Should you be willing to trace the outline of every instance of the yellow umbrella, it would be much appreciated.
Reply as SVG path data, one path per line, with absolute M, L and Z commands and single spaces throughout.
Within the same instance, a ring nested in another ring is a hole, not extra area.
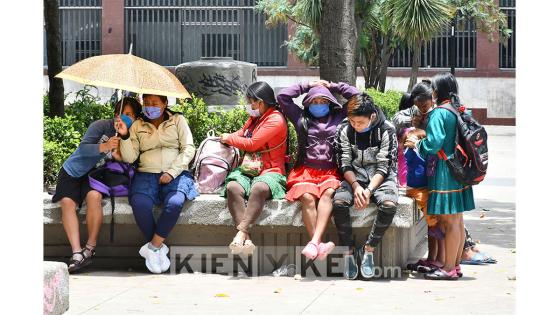
M 87 58 L 71 66 L 64 70 L 56 76 L 57 78 L 66 79 L 89 85 L 112 88 L 134 92 L 142 94 L 150 94 L 161 95 L 179 98 L 190 98 L 191 96 L 179 80 L 167 69 L 155 63 L 130 54 L 108 54 Z

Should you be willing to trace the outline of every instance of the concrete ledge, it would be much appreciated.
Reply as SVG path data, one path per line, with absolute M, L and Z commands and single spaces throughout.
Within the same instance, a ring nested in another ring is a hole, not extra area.
M 44 298 L 43 302 L 44 308 L 44 314 L 54 315 L 57 314 L 62 314 L 69 309 L 69 276 L 66 264 L 60 262 L 44 261 Z
M 166 240 L 167 246 L 227 246 L 236 233 L 231 216 L 227 208 L 226 200 L 216 195 L 202 195 L 195 200 L 186 203 L 176 225 Z M 261 251 L 259 255 L 271 255 L 277 259 L 283 253 L 288 254 L 287 262 L 294 263 L 298 254 L 293 249 L 297 246 L 303 246 L 310 240 L 302 221 L 300 203 L 283 200 L 271 200 L 266 203 L 262 213 L 251 230 L 252 241 L 258 246 L 267 246 L 274 249 L 272 253 Z M 145 270 L 143 260 L 138 254 L 138 249 L 145 241 L 136 224 L 132 210 L 126 198 L 117 198 L 115 209 L 115 241 L 109 242 L 109 226 L 111 219 L 110 199 L 103 200 L 103 223 L 96 251 L 95 266 L 112 268 L 121 267 Z M 386 232 L 376 252 L 374 259 L 379 266 L 405 266 L 411 253 L 426 236 L 426 224 L 412 199 L 403 196 L 401 191 L 398 208 L 392 224 Z M 44 194 L 44 259 L 66 261 L 70 252 L 70 248 L 61 221 L 61 211 L 59 205 L 51 202 L 51 196 Z M 363 244 L 366 240 L 378 210 L 374 205 L 360 211 L 350 209 L 353 228 L 353 236 L 356 244 Z M 338 244 L 337 230 L 332 220 L 324 234 L 324 241 L 333 241 Z M 80 228 L 80 239 L 87 239 L 87 228 L 85 222 L 85 206 L 79 210 Z M 259 274 L 270 274 L 275 266 L 266 266 L 260 265 Z M 159 216 L 160 209 L 155 208 L 155 217 Z
M 226 199 L 214 194 L 204 194 L 186 203 L 178 220 L 177 225 L 222 225 L 233 226 L 233 220 L 227 208 Z M 264 209 L 254 225 L 267 226 L 293 226 L 300 227 L 304 226 L 301 215 L 301 207 L 299 202 L 290 202 L 282 199 L 266 201 Z M 414 225 L 416 207 L 412 199 L 404 196 L 399 196 L 399 204 L 392 225 L 398 228 L 410 228 Z M 136 224 L 131 208 L 126 197 L 120 197 L 115 199 L 115 224 Z M 373 205 L 363 210 L 359 211 L 352 208 L 350 212 L 353 227 L 371 227 L 377 211 L 377 206 Z M 59 204 L 51 202 L 51 196 L 44 193 L 44 224 L 61 224 L 61 212 Z M 104 223 L 111 223 L 111 207 L 109 198 L 103 200 Z M 85 203 L 79 212 L 79 218 L 85 220 L 86 207 Z M 156 217 L 159 215 L 160 209 L 156 207 L 155 211 Z

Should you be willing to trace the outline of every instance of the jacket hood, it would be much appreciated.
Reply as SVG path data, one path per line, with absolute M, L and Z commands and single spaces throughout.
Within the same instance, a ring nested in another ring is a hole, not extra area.
M 313 99 L 319 97 L 325 98 L 329 100 L 336 107 L 342 108 L 342 105 L 338 103 L 336 99 L 332 94 L 326 87 L 322 86 L 318 86 L 311 88 L 304 98 L 302 103 L 304 107 L 308 107 Z

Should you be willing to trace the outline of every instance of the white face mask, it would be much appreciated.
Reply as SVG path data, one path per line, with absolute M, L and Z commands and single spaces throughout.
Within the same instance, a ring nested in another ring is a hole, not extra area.
M 252 117 L 260 117 L 261 115 L 261 114 L 258 108 L 254 110 L 252 109 L 252 105 L 250 104 L 246 104 L 248 105 L 245 105 L 246 110 L 248 114 Z

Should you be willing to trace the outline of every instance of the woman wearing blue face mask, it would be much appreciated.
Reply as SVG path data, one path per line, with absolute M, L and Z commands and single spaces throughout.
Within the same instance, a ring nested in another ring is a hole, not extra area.
M 330 83 L 326 81 L 320 80 L 307 83 L 301 83 L 282 90 L 278 95 L 278 101 L 282 110 L 295 127 L 298 138 L 298 151 L 297 158 L 294 168 L 288 176 L 287 185 L 288 190 L 286 199 L 291 201 L 300 200 L 302 207 L 302 218 L 311 240 L 301 252 L 309 259 L 325 259 L 335 246 L 333 242 L 322 243 L 322 237 L 330 218 L 332 210 L 332 198 L 336 189 L 340 186 L 340 178 L 336 161 L 334 146 L 337 127 L 346 116 L 346 107 L 339 104 L 331 92 L 340 94 L 347 99 L 360 92 L 357 89 L 345 83 Z M 303 109 L 295 104 L 293 100 L 303 94 L 307 94 L 303 100 Z
M 131 186 L 129 199 L 137 223 L 147 242 L 139 251 L 140 255 L 146 259 L 146 266 L 153 273 L 165 272 L 170 266 L 170 261 L 167 255 L 169 248 L 163 243 L 176 223 L 186 200 L 191 200 L 198 196 L 192 176 L 187 171 L 189 163 L 195 155 L 195 149 L 192 135 L 186 120 L 181 114 L 170 111 L 167 107 L 167 96 L 143 94 L 143 118 L 134 122 L 129 129 L 125 124 L 119 124 L 118 131 L 122 136 L 120 148 L 123 161 L 129 162 L 139 161 L 138 169 Z M 162 212 L 157 222 L 153 219 L 153 208 L 154 204 L 161 204 Z

